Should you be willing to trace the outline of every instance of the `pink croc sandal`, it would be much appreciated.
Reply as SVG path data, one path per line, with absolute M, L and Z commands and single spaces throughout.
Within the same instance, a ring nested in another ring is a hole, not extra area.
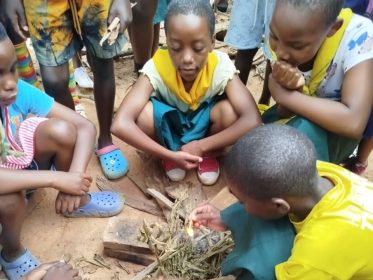
M 124 176 L 128 171 L 128 162 L 120 150 L 116 145 L 110 145 L 96 151 L 96 155 L 97 155 L 100 162 L 101 167 L 104 174 L 108 179 L 117 179 Z

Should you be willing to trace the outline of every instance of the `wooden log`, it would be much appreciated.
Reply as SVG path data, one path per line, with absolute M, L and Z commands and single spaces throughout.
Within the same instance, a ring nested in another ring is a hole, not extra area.
M 106 255 L 122 259 L 122 260 L 127 261 L 135 262 L 141 264 L 148 264 L 153 261 L 155 257 L 150 249 L 146 243 L 138 240 L 139 230 L 142 226 L 142 221 L 137 220 L 128 218 L 118 217 L 114 217 L 109 219 L 108 224 L 105 230 L 103 237 L 104 252 Z

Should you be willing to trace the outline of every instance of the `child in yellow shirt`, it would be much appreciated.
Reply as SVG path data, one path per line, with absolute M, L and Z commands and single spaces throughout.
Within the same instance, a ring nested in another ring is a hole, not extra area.
M 201 206 L 191 212 L 190 218 L 196 227 L 203 225 L 218 230 L 231 229 L 238 248 L 245 238 L 249 240 L 255 235 L 272 233 L 271 239 L 262 241 L 260 255 L 256 256 L 256 266 L 266 266 L 267 271 L 274 271 L 274 267 L 269 266 L 266 259 L 261 257 L 269 253 L 274 256 L 281 254 L 289 248 L 274 249 L 284 239 L 276 224 L 281 217 L 288 216 L 296 232 L 293 247 L 289 258 L 276 265 L 275 269 L 275 279 L 371 279 L 373 272 L 373 260 L 370 255 L 373 250 L 373 208 L 371 203 L 373 199 L 373 184 L 337 165 L 316 160 L 316 153 L 313 144 L 305 135 L 290 127 L 276 124 L 260 126 L 240 139 L 233 147 L 226 158 L 225 171 L 228 185 L 232 193 L 241 201 L 248 213 L 241 211 L 240 215 L 228 216 L 229 208 L 221 213 L 209 204 Z M 262 219 L 262 223 L 255 221 L 257 226 L 243 232 L 249 226 L 244 223 L 250 215 Z M 249 242 L 244 249 L 239 247 L 242 256 L 258 244 Z M 252 275 L 257 276 L 258 267 L 251 266 Z M 260 232 L 263 225 L 267 226 L 265 232 Z M 273 279 L 274 275 L 269 275 L 267 279 Z M 267 224 L 272 220 L 272 228 Z M 235 222 L 239 226 L 232 227 Z

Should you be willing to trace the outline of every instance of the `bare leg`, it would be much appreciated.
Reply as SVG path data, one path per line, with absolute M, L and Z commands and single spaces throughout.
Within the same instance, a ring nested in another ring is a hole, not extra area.
M 49 169 L 52 163 L 53 163 L 57 171 L 69 171 L 71 164 L 74 152 L 77 135 L 76 127 L 73 125 L 65 121 L 56 119 L 51 119 L 42 123 L 41 123 L 37 129 L 35 139 L 35 159 L 37 162 L 40 169 Z M 81 206 L 89 202 L 89 197 L 86 195 L 81 198 L 80 203 Z
M 148 102 L 136 121 L 136 123 L 143 132 L 150 137 L 156 141 L 156 134 L 154 126 L 153 107 L 152 103 Z
M 357 162 L 363 164 L 363 165 L 367 165 L 368 163 L 369 156 L 373 148 L 373 138 L 369 138 L 371 139 L 362 139 L 359 145 L 357 155 Z
M 265 77 L 264 79 L 262 95 L 261 96 L 258 103 L 261 104 L 269 105 L 271 96 L 268 86 L 268 78 L 272 71 L 271 65 L 269 60 L 267 60 L 266 65 Z
M 20 238 L 22 226 L 25 216 L 26 210 L 25 203 L 25 199 L 22 192 L 14 193 L 0 196 L 0 222 L 2 226 L 2 231 L 0 237 L 0 242 L 3 247 L 2 254 L 3 258 L 7 261 L 10 262 L 14 260 L 21 255 L 24 251 L 24 249 L 20 242 Z
M 114 105 L 115 93 L 115 80 L 113 63 L 113 59 L 102 59 L 95 57 L 89 53 L 88 54 L 89 61 L 94 75 L 94 92 L 95 102 L 99 126 L 98 149 L 105 147 L 112 144 L 112 139 L 110 129 L 112 121 Z
M 69 89 L 69 70 L 68 63 L 58 66 L 46 66 L 40 65 L 40 69 L 42 78 L 43 85 L 46 93 L 52 96 L 58 102 L 74 110 L 74 103 L 71 95 Z
M 131 25 L 129 29 L 130 38 L 134 53 L 135 70 L 137 71 L 141 69 L 142 67 L 151 57 L 153 49 L 153 42 L 154 34 L 153 19 L 156 9 L 157 5 L 157 1 L 153 0 L 138 0 L 136 5 L 133 9 L 133 20 Z
M 154 25 L 153 38 L 153 43 L 151 56 L 153 56 L 157 50 L 159 45 L 160 28 L 160 23 Z
M 240 80 L 246 85 L 254 57 L 258 50 L 258 48 L 254 48 L 256 49 L 238 50 L 237 53 L 235 63 L 236 68 L 240 71 L 239 76 Z
M 217 133 L 225 129 L 233 124 L 238 118 L 237 114 L 235 112 L 231 104 L 228 100 L 223 100 L 219 102 L 212 108 L 212 109 L 210 113 L 210 124 L 209 135 L 212 135 Z

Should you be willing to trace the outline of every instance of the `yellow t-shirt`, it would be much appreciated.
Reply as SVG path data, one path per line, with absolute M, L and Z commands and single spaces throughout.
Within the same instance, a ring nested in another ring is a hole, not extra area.
M 287 261 L 276 266 L 276 279 L 283 279 L 321 280 L 328 279 L 373 279 L 373 183 L 346 170 L 339 166 L 324 162 L 318 162 L 317 166 L 320 176 L 329 179 L 335 185 L 320 201 L 312 210 L 305 220 L 297 223 L 292 221 L 297 233 L 291 255 Z

